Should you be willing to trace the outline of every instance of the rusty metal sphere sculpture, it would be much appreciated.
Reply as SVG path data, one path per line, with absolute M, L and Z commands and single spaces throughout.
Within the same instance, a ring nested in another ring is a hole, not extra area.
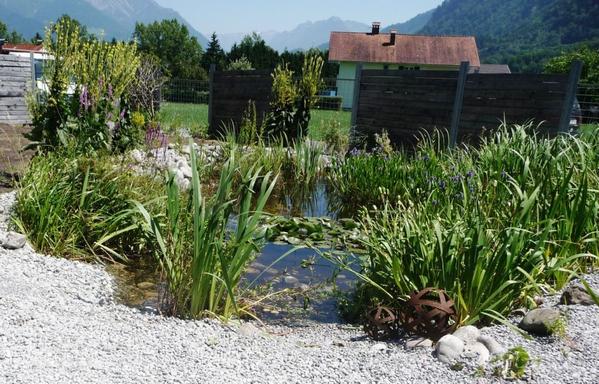
M 399 319 L 403 328 L 410 333 L 436 340 L 456 329 L 457 321 L 457 316 L 453 302 L 443 289 L 426 288 L 418 292 L 414 292 L 399 312 Z
M 395 311 L 391 308 L 379 305 L 366 313 L 364 325 L 364 332 L 370 337 L 375 340 L 387 340 L 396 336 L 398 329 L 398 319 Z

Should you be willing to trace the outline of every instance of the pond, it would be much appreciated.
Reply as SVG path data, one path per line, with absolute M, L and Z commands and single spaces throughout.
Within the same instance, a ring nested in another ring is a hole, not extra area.
M 335 219 L 339 216 L 331 206 L 326 182 L 318 181 L 308 193 L 284 193 L 272 197 L 266 210 L 270 213 L 281 228 L 263 248 L 261 252 L 247 270 L 240 287 L 255 300 L 266 296 L 270 296 L 255 307 L 256 315 L 263 320 L 295 320 L 306 319 L 323 322 L 337 321 L 336 298 L 341 293 L 348 292 L 355 286 L 355 277 L 351 272 L 340 271 L 336 264 L 321 255 L 331 253 L 332 244 L 338 243 L 336 237 L 346 229 L 353 229 L 353 226 L 341 225 Z M 114 276 L 117 283 L 117 298 L 119 302 L 147 311 L 160 312 L 160 297 L 165 288 L 155 263 L 146 263 L 140 266 L 137 262 L 134 266 L 114 265 L 107 266 L 107 270 Z M 233 217 L 230 223 L 231 230 L 235 228 L 236 223 Z M 305 246 L 308 239 L 313 248 Z

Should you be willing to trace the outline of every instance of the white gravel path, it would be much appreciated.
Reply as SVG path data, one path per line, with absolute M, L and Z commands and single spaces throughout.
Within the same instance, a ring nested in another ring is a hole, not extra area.
M 27 247 L 12 252 L 0 248 L 0 383 L 324 383 L 477 383 L 498 382 L 493 378 L 478 378 L 471 373 L 453 371 L 432 356 L 432 350 L 406 351 L 401 344 L 379 344 L 364 339 L 361 330 L 340 324 L 323 324 L 311 323 L 296 327 L 272 326 L 271 333 L 247 334 L 237 331 L 238 325 L 226 326 L 213 321 L 187 321 L 143 313 L 116 303 L 113 299 L 113 279 L 102 267 L 39 255 Z M 548 338 L 526 341 L 501 326 L 485 329 L 483 333 L 492 334 L 508 346 L 523 345 L 539 363 L 534 364 L 528 381 L 539 383 L 599 383 L 599 307 L 574 307 L 569 308 L 568 340 Z M 14 198 L 14 194 L 0 196 L 0 206 L 8 206 Z M 599 289 L 599 279 L 596 275 L 591 283 Z

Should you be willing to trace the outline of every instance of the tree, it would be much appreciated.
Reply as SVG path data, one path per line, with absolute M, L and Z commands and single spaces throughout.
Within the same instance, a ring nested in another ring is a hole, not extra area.
M 30 42 L 33 44 L 39 44 L 44 41 L 42 40 L 44 39 L 39 32 L 36 32 L 34 36 L 31 38 Z
M 573 62 L 578 60 L 583 62 L 583 66 L 581 76 L 581 81 L 594 84 L 599 84 L 599 49 L 593 49 L 587 46 L 583 46 L 578 49 L 569 52 L 565 52 L 560 55 L 549 60 L 545 66 L 545 73 L 568 73 Z
M 190 36 L 188 28 L 184 25 L 180 24 L 176 19 L 150 23 L 149 24 L 137 23 L 135 27 L 135 31 L 133 35 L 137 42 L 140 51 L 157 57 L 165 70 L 167 75 L 174 78 L 203 80 L 207 78 L 206 72 L 201 65 L 203 50 L 196 37 Z
M 221 70 L 225 68 L 226 60 L 226 55 L 219 42 L 216 33 L 211 34 L 211 39 L 205 52 L 202 57 L 202 66 L 205 71 L 209 71 L 211 64 L 215 64 L 217 69 Z
M 19 43 L 23 43 L 25 40 L 22 35 L 17 32 L 16 31 L 16 30 L 9 31 L 8 26 L 1 21 L 0 22 L 0 38 L 3 38 L 7 40 L 7 42 L 18 44 Z
M 238 60 L 245 56 L 252 64 L 252 67 L 256 69 L 266 69 L 273 70 L 279 61 L 279 55 L 277 51 L 267 45 L 260 35 L 254 32 L 250 35 L 246 35 L 239 44 L 234 44 L 228 56 L 228 61 L 231 62 Z

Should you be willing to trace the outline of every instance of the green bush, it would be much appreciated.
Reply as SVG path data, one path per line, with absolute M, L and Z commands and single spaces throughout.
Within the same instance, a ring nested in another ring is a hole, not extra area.
M 27 136 L 39 150 L 46 151 L 68 146 L 76 148 L 81 153 L 98 150 L 124 151 L 138 144 L 141 135 L 129 121 L 130 110 L 126 90 L 135 77 L 139 62 L 136 47 L 122 42 L 113 44 L 98 40 L 83 41 L 78 25 L 65 17 L 62 20 L 48 28 L 44 45 L 54 60 L 49 60 L 45 68 L 44 78 L 48 87 L 48 93 L 41 94 L 39 98 L 30 98 L 30 106 L 33 117 L 33 128 Z

